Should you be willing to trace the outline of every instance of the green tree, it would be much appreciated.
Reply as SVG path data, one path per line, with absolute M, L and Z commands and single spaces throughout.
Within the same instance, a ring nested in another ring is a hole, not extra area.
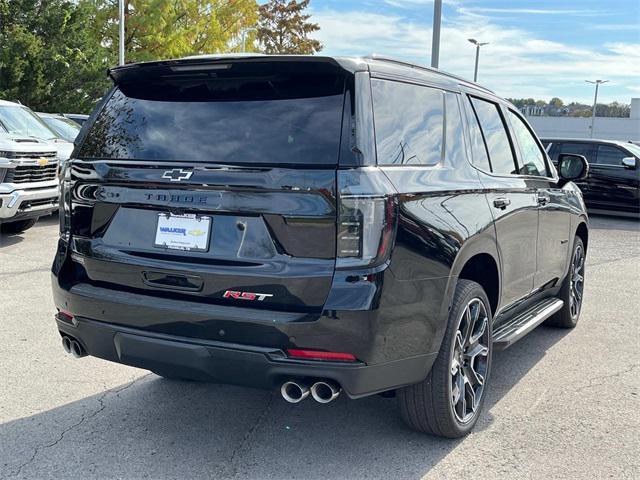
M 246 28 L 255 26 L 258 18 L 258 6 L 256 0 L 125 0 L 125 59 L 127 63 L 182 57 L 188 55 L 211 53 L 220 53 L 239 49 L 241 31 Z M 118 0 L 91 0 L 98 12 L 93 33 L 101 43 L 109 47 L 111 63 L 116 63 L 119 33 L 118 26 Z
M 558 97 L 554 97 L 549 101 L 549 105 L 550 105 L 556 108 L 561 108 L 564 106 L 564 102 L 559 98 Z
M 260 6 L 257 38 L 266 53 L 271 54 L 313 54 L 322 50 L 323 46 L 318 40 L 308 38 L 309 34 L 319 30 L 318 24 L 309 22 L 310 15 L 304 12 L 309 4 L 310 0 L 272 0 Z
M 0 98 L 19 101 L 36 110 L 75 112 L 88 112 L 110 85 L 106 76 L 107 60 L 104 48 L 92 38 L 86 26 L 93 13 L 93 6 L 85 0 L 0 0 Z

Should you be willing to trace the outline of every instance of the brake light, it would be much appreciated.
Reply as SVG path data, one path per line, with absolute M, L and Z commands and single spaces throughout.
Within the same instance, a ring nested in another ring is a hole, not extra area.
M 385 262 L 388 258 L 392 247 L 396 224 L 397 210 L 397 201 L 392 187 L 381 172 L 374 170 L 369 170 L 365 172 L 339 172 L 339 176 L 348 178 L 342 178 L 339 201 L 337 233 L 337 268 L 373 267 Z M 357 180 L 357 189 L 353 183 L 353 180 Z M 364 183 L 362 175 L 366 175 Z
M 318 351 L 310 350 L 288 349 L 287 352 L 290 357 L 295 358 L 317 360 L 340 361 L 352 362 L 357 361 L 356 357 L 353 355 L 348 353 L 334 352 Z
M 71 158 L 65 161 L 60 170 L 60 189 L 59 210 L 60 232 L 60 237 L 68 240 L 69 238 L 71 226 L 71 196 L 70 189 L 71 177 L 70 172 Z

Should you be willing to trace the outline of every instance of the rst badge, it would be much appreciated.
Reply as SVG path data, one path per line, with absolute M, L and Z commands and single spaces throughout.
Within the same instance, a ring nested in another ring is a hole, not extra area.
M 266 298 L 274 296 L 269 294 L 250 292 L 245 292 L 226 290 L 223 295 L 223 298 L 229 298 L 241 300 L 258 301 L 262 301 Z

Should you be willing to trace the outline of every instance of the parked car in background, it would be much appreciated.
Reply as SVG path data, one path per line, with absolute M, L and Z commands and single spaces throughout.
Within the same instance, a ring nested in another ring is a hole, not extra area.
M 59 114 L 37 112 L 38 115 L 60 139 L 73 143 L 80 130 L 80 126 L 78 123 Z
M 56 318 L 65 351 L 79 357 L 89 355 L 150 370 L 168 378 L 190 378 L 279 390 L 284 400 L 294 403 L 310 398 L 328 404 L 344 391 L 351 399 L 396 390 L 403 419 L 415 430 L 448 437 L 467 435 L 478 419 L 489 383 L 493 350 L 509 347 L 542 323 L 570 329 L 577 324 L 582 303 L 584 270 L 588 241 L 588 222 L 581 193 L 571 181 L 587 174 L 584 157 L 564 155 L 556 172 L 530 126 L 514 106 L 484 88 L 442 72 L 389 59 L 302 56 L 204 57 L 114 67 L 109 73 L 115 84 L 78 138 L 76 154 L 63 171 L 60 239 L 52 268 Z
M 57 151 L 54 144 L 31 137 L 14 136 L 0 131 L 0 233 L 19 233 L 33 226 L 39 217 L 48 215 L 57 209 L 59 192 L 57 174 L 58 164 Z
M 57 152 L 58 160 L 63 164 L 70 156 L 74 147 L 73 143 L 59 138 L 55 132 L 39 117 L 31 110 L 27 107 L 18 103 L 0 100 L 0 131 L 8 134 L 14 137 L 37 139 L 51 144 Z
M 635 216 L 640 215 L 640 147 L 631 142 L 589 139 L 548 138 L 543 140 L 549 155 L 554 163 L 557 163 L 559 156 L 567 153 L 583 155 L 587 160 L 590 167 L 588 177 L 584 180 L 577 183 L 583 193 L 585 202 L 590 211 Z
M 82 126 L 88 120 L 89 116 L 90 115 L 82 114 L 61 114 L 65 117 L 75 122 L 79 125 Z

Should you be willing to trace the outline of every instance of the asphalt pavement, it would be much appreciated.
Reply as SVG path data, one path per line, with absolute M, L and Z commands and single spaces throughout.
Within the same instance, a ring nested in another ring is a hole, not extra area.
M 49 271 L 57 239 L 57 221 L 49 217 L 22 235 L 0 237 L 0 478 L 60 479 L 219 478 L 278 479 L 375 478 L 406 479 L 474 478 L 543 479 L 640 478 L 640 313 L 640 221 L 594 216 L 591 221 L 584 308 L 578 327 L 572 331 L 540 327 L 509 349 L 494 356 L 493 376 L 483 414 L 474 432 L 463 440 L 443 440 L 409 431 L 399 419 L 395 399 L 376 396 L 354 401 L 343 397 L 325 406 L 309 400 L 292 406 L 274 393 L 230 386 L 164 380 L 148 372 L 88 357 L 76 360 L 64 353 L 54 324 Z

